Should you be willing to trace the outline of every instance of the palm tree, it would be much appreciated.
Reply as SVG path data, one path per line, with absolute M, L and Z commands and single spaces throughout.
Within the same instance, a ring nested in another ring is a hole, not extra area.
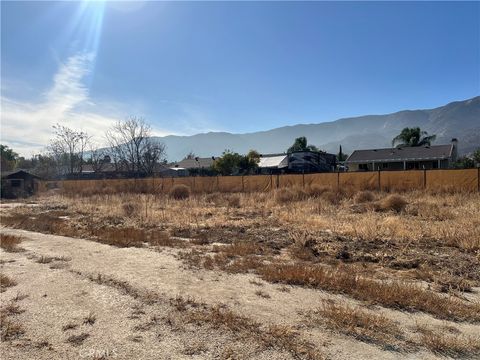
M 409 128 L 407 127 L 402 130 L 401 133 L 392 140 L 392 148 L 397 142 L 397 148 L 402 147 L 413 147 L 429 145 L 436 139 L 436 135 L 428 135 L 427 131 L 422 131 L 419 127 Z
M 318 148 L 314 145 L 307 145 L 307 138 L 302 136 L 295 139 L 294 144 L 286 151 L 289 153 L 297 151 L 318 151 Z

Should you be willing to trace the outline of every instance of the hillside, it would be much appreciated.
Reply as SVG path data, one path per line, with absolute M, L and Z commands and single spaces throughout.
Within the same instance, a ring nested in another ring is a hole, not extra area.
M 155 138 L 166 144 L 169 160 L 181 160 L 190 150 L 201 157 L 218 156 L 226 149 L 244 153 L 251 149 L 255 149 L 262 153 L 275 153 L 285 151 L 295 138 L 301 136 L 307 136 L 309 142 L 327 151 L 337 153 L 340 143 L 347 154 L 355 149 L 390 146 L 391 139 L 405 127 L 418 126 L 432 134 L 437 134 L 436 144 L 447 143 L 454 137 L 459 138 L 459 149 L 461 153 L 467 153 L 480 146 L 480 96 L 468 100 L 453 102 L 439 108 L 420 110 L 407 110 L 385 115 L 370 115 L 358 117 L 340 119 L 335 121 L 316 124 L 302 124 L 277 128 L 265 131 L 242 134 L 234 134 L 223 132 L 213 132 L 187 136 L 168 136 Z

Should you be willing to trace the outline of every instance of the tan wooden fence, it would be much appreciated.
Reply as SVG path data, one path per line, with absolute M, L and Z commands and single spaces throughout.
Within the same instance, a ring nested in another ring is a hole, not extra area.
M 181 184 L 187 185 L 193 193 L 230 192 L 267 192 L 278 188 L 295 187 L 326 186 L 333 189 L 344 188 L 352 188 L 358 190 L 396 190 L 400 191 L 420 189 L 462 191 L 471 192 L 480 191 L 480 169 L 468 169 L 452 170 L 420 170 L 398 171 L 358 172 L 334 173 L 269 175 L 233 176 L 161 178 L 156 177 L 139 179 L 87 180 L 39 181 L 38 192 L 44 192 L 50 189 L 59 188 L 69 193 L 113 193 L 127 192 L 168 193 L 173 186 Z

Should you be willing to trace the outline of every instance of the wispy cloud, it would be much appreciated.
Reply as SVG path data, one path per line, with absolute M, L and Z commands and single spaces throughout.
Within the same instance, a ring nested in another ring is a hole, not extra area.
M 85 80 L 90 73 L 94 59 L 94 55 L 90 53 L 80 53 L 68 58 L 66 62 L 61 64 L 53 79 L 53 84 L 48 90 L 40 95 L 38 101 L 27 102 L 14 100 L 15 98 L 2 95 L 1 100 L 1 142 L 10 146 L 23 155 L 28 156 L 44 149 L 52 135 L 52 126 L 58 123 L 76 129 L 83 130 L 96 137 L 96 143 L 102 145 L 103 135 L 108 128 L 117 120 L 122 119 L 131 114 L 122 111 L 120 107 L 109 104 L 103 104 L 95 103 L 89 96 L 89 91 L 85 84 Z M 155 130 L 155 134 L 166 135 L 161 130 Z

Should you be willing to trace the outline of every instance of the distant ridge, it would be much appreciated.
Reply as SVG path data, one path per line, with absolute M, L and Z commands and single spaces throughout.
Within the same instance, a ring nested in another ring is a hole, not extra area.
M 306 136 L 309 142 L 326 151 L 336 153 L 340 144 L 346 154 L 356 149 L 364 149 L 390 146 L 392 138 L 404 128 L 418 126 L 432 134 L 437 134 L 436 144 L 449 143 L 453 136 L 459 140 L 459 153 L 468 153 L 480 146 L 480 95 L 467 100 L 452 102 L 446 105 L 432 109 L 418 110 L 406 110 L 384 115 L 371 115 L 340 119 L 335 121 L 316 124 L 302 124 L 277 128 L 271 130 L 241 134 L 235 134 L 224 132 L 213 132 L 198 134 L 190 136 L 176 136 L 154 137 L 167 145 L 168 160 L 180 160 L 191 151 L 200 157 L 219 156 L 226 148 L 240 153 L 245 153 L 254 148 L 261 153 L 277 153 L 285 151 L 293 142 L 296 137 Z

